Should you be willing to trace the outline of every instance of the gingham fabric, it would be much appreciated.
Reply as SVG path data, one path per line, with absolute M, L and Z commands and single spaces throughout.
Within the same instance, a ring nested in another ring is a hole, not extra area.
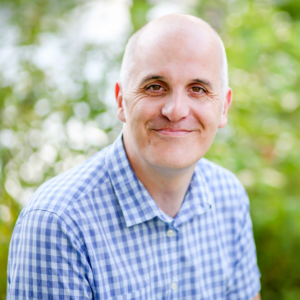
M 256 261 L 256 254 L 249 211 L 249 202 L 244 189 L 233 174 L 203 158 L 198 163 L 183 203 L 178 215 L 173 219 L 160 210 L 143 185 L 137 178 L 130 166 L 120 136 L 114 144 L 101 151 L 81 165 L 48 181 L 40 187 L 21 213 L 14 230 L 9 253 L 7 299 L 78 299 L 82 300 L 93 299 L 117 300 L 134 299 L 157 300 L 161 299 L 250 300 L 260 291 L 259 272 Z

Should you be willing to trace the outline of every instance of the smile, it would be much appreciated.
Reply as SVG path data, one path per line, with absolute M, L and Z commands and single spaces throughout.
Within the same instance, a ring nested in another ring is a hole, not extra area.
M 185 136 L 193 132 L 193 131 L 181 129 L 172 129 L 165 128 L 161 129 L 157 129 L 153 131 L 155 131 L 161 135 L 173 137 L 178 137 Z

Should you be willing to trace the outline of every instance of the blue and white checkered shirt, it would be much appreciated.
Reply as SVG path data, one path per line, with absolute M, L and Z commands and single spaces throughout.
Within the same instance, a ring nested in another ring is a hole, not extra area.
M 129 165 L 120 135 L 114 144 L 101 151 L 79 166 L 50 180 L 41 186 L 23 210 L 16 224 L 11 242 L 9 255 L 7 299 L 88 299 L 123 300 L 133 299 L 158 300 L 163 299 L 250 300 L 260 291 L 259 272 L 256 261 L 256 253 L 253 238 L 248 199 L 244 189 L 232 173 L 202 158 L 197 165 L 185 198 L 178 215 L 173 219 L 160 210 L 143 185 L 136 176 Z

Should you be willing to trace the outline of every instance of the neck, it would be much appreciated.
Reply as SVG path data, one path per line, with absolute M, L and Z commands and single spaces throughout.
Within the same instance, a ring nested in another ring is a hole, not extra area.
M 126 139 L 124 139 L 124 145 L 131 167 L 138 178 L 143 184 L 160 209 L 168 215 L 173 218 L 176 216 L 179 211 L 183 201 L 191 180 L 196 164 L 184 169 L 171 169 L 161 168 L 150 164 L 138 156 L 134 154 L 130 146 L 126 143 Z

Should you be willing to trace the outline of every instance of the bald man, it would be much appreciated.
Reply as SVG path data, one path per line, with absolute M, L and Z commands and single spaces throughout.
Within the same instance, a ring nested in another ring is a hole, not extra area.
M 8 299 L 103 299 L 107 300 L 140 299 L 150 300 L 170 299 L 244 300 L 259 299 L 260 284 L 247 195 L 243 187 L 232 173 L 203 158 L 212 143 L 218 128 L 224 127 L 227 122 L 227 112 L 232 100 L 232 90 L 228 87 L 226 54 L 219 36 L 207 23 L 195 17 L 175 14 L 154 20 L 132 36 L 126 48 L 121 70 L 121 80 L 116 85 L 117 116 L 123 123 L 123 131 L 115 142 L 79 166 L 50 180 L 41 186 L 23 210 L 15 227 L 10 247 L 8 270 Z

